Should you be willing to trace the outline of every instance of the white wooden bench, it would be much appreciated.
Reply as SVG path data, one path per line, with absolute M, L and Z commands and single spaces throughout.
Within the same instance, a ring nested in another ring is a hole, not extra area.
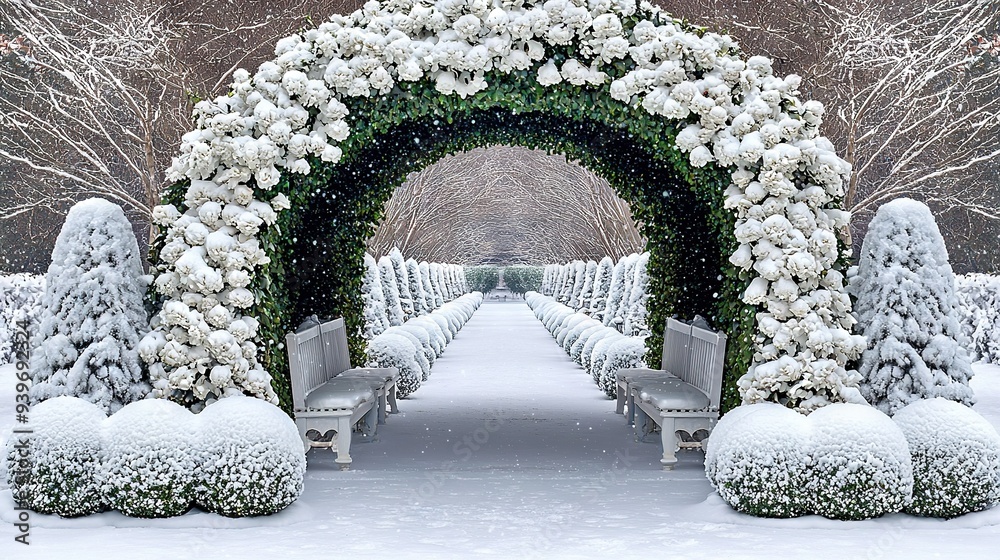
M 337 454 L 336 463 L 346 470 L 352 462 L 350 452 L 352 433 L 356 425 L 367 439 L 375 438 L 377 424 L 385 422 L 388 402 L 396 413 L 395 386 L 398 375 L 396 368 L 372 369 L 351 369 L 345 328 L 343 319 L 336 319 L 286 336 L 295 420 L 307 452 L 314 447 L 329 447 Z M 326 437 L 330 431 L 335 432 L 335 437 Z
M 686 370 L 689 355 L 688 348 L 692 326 L 668 317 L 665 333 L 660 369 L 630 368 L 619 370 L 616 374 L 616 394 L 617 398 L 616 413 L 625 415 L 628 424 L 632 425 L 634 421 L 634 403 L 631 398 L 630 385 L 653 381 L 659 381 L 669 378 L 676 378 L 675 372 Z
M 635 434 L 642 441 L 659 426 L 663 453 L 660 463 L 666 469 L 672 469 L 677 460 L 675 453 L 678 448 L 703 448 L 703 442 L 718 420 L 725 357 L 726 335 L 696 326 L 688 326 L 678 322 L 668 323 L 667 335 L 674 329 L 670 348 L 665 350 L 667 365 L 677 364 L 678 369 L 661 373 L 658 378 L 651 375 L 633 378 L 627 382 L 628 398 L 632 405 L 630 413 L 634 415 Z M 685 349 L 682 345 L 685 326 L 690 332 Z M 685 432 L 690 437 L 681 442 L 677 432 Z M 707 436 L 698 440 L 694 434 L 703 430 Z

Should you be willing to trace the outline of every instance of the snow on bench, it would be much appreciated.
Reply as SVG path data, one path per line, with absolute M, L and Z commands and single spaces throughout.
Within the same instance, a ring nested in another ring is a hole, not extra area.
M 665 469 L 672 469 L 677 460 L 674 452 L 680 448 L 702 448 L 704 439 L 695 442 L 695 433 L 702 430 L 710 434 L 719 416 L 726 338 L 725 334 L 668 319 L 664 340 L 663 370 L 624 370 L 618 373 L 619 413 L 627 401 L 628 417 L 634 422 L 636 435 L 641 441 L 654 431 L 654 425 L 660 427 L 663 456 L 660 461 Z M 687 432 L 691 441 L 680 442 L 677 432 Z
M 337 455 L 336 462 L 345 470 L 351 465 L 350 449 L 352 433 L 356 424 L 367 439 L 374 438 L 378 424 L 385 423 L 389 404 L 393 413 L 398 412 L 396 401 L 396 383 L 399 374 L 397 368 L 351 368 L 345 324 L 342 318 L 286 335 L 295 419 L 307 453 L 312 447 L 330 447 Z M 336 436 L 327 440 L 325 435 L 332 430 Z M 310 432 L 318 432 L 319 438 L 310 437 Z

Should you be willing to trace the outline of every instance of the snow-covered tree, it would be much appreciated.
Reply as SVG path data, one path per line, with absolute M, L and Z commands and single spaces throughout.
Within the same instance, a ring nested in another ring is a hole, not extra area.
M 415 259 L 410 258 L 405 261 L 405 265 L 407 273 L 409 291 L 412 297 L 415 317 L 427 314 L 430 310 L 426 304 L 426 295 L 424 291 L 422 277 L 421 277 L 419 265 Z
M 378 260 L 378 265 L 387 312 L 387 316 L 390 326 L 401 325 L 406 320 L 406 316 L 401 305 L 395 270 L 391 260 L 388 256 L 384 256 Z
M 589 306 L 588 314 L 596 320 L 603 321 L 604 310 L 607 304 L 608 293 L 613 274 L 614 264 L 610 257 L 606 256 L 598 264 L 593 283 L 592 294 Z
M 621 329 L 623 321 L 622 313 L 627 307 L 627 301 L 631 287 L 631 281 L 634 277 L 635 264 L 640 255 L 634 253 L 621 259 L 614 269 L 606 307 L 603 316 L 603 325 Z
M 598 263 L 592 260 L 587 262 L 582 290 L 581 288 L 577 296 L 575 308 L 578 310 L 588 311 L 594 290 L 594 283 L 598 273 Z
M 647 270 L 647 265 L 650 253 L 643 253 L 636 262 L 635 267 L 625 311 L 622 332 L 628 336 L 648 334 L 646 303 L 648 299 L 648 286 L 649 280 Z
M 425 260 L 418 265 L 425 301 L 425 307 L 430 313 L 439 307 L 439 305 L 436 301 L 436 296 L 434 292 L 429 264 Z
M 143 303 L 144 285 L 138 247 L 131 225 L 120 207 L 103 199 L 89 199 L 72 206 L 57 240 L 47 274 L 39 330 L 34 340 L 35 349 L 31 358 L 31 401 L 36 402 L 63 395 L 79 397 L 113 413 L 129 403 L 143 398 L 151 389 L 141 369 L 137 347 L 139 341 L 148 330 L 148 320 Z
M 364 336 L 366 340 L 370 340 L 382 332 L 390 326 L 387 313 L 385 294 L 378 265 L 374 258 L 369 254 L 365 252 L 364 259 L 365 272 L 362 283 L 362 294 L 364 302 Z
M 883 205 L 872 221 L 863 244 L 860 263 L 851 287 L 857 298 L 856 311 L 859 329 L 868 340 L 868 347 L 862 355 L 859 372 L 863 377 L 860 389 L 869 403 L 890 415 L 913 401 L 940 397 L 971 405 L 975 398 L 968 384 L 972 374 L 968 355 L 959 342 L 961 335 L 954 278 L 942 237 L 928 206 L 914 200 L 902 198 Z
M 408 276 L 404 257 L 398 248 L 394 248 L 388 255 L 394 271 L 396 283 L 399 295 L 400 304 L 405 316 L 405 321 L 415 316 L 413 297 L 410 292 Z
M 439 263 L 428 263 L 429 278 L 433 291 L 434 296 L 435 308 L 439 308 L 443 305 L 445 301 L 443 288 L 441 282 L 441 275 Z

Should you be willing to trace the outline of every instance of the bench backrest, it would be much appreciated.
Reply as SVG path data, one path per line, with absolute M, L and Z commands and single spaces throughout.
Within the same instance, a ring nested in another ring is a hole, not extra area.
M 344 320 L 340 318 L 316 326 L 300 332 L 286 334 L 286 345 L 289 358 L 289 368 L 292 388 L 293 406 L 297 409 L 304 408 L 305 395 L 337 375 L 351 369 L 350 358 Z
M 286 344 L 289 360 L 289 367 L 294 409 L 303 409 L 305 397 L 309 392 L 326 382 L 330 377 L 321 334 L 321 327 L 319 325 L 298 333 L 293 332 L 286 335 Z
M 691 330 L 688 367 L 677 375 L 684 381 L 700 389 L 709 396 L 712 409 L 718 410 L 721 399 L 721 392 L 726 342 L 727 338 L 724 333 L 712 331 L 693 326 Z
M 679 376 L 688 369 L 689 355 L 689 345 L 692 326 L 668 317 L 665 331 L 661 369 Z
M 342 317 L 322 324 L 320 328 L 328 365 L 331 370 L 331 377 L 338 375 L 352 368 L 348 344 L 345 321 Z

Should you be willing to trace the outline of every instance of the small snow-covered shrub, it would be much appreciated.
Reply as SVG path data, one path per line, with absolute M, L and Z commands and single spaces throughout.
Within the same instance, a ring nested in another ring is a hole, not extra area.
M 153 518 L 181 515 L 189 510 L 196 496 L 196 489 L 199 483 L 197 458 L 198 440 L 201 434 L 196 416 L 184 407 L 166 399 L 148 399 L 129 404 L 108 418 L 104 424 L 105 460 L 103 467 L 104 493 L 108 506 L 132 517 Z
M 591 353 L 588 371 L 591 375 L 596 383 L 600 386 L 601 382 L 600 374 L 603 367 L 609 356 L 608 352 L 614 344 L 626 338 L 616 331 L 606 336 L 601 338 L 595 345 Z
M 832 519 L 855 520 L 871 518 L 901 511 L 910 502 L 914 482 L 909 449 L 904 435 L 898 426 L 885 414 L 870 406 L 847 403 L 835 403 L 822 408 L 809 415 L 808 419 L 811 429 L 810 462 L 807 486 L 812 512 Z
M 431 368 L 431 364 L 427 358 L 427 350 L 416 335 L 411 332 L 400 327 L 393 327 L 385 332 L 404 337 L 409 340 L 414 350 L 411 358 L 417 365 L 421 373 L 420 381 L 426 381 L 429 377 Z
M 705 455 L 706 476 L 722 498 L 736 510 L 753 516 L 784 518 L 800 516 L 809 512 L 810 504 L 804 491 L 807 475 L 810 446 L 809 418 L 774 402 L 739 406 L 722 417 L 712 432 Z
M 595 354 L 595 349 L 600 342 L 607 338 L 613 337 L 617 332 L 612 329 L 604 329 L 593 334 L 589 337 L 582 350 L 580 356 L 580 362 L 584 369 L 589 372 L 592 368 L 592 360 Z
M 285 508 L 296 500 L 302 492 L 306 463 L 299 434 L 293 421 L 277 407 L 261 400 L 242 396 L 232 396 L 208 405 L 198 416 L 201 428 L 198 452 L 200 466 L 198 473 L 200 484 L 197 494 L 197 505 L 208 511 L 231 517 L 270 515 Z
M 41 306 L 41 300 L 45 290 L 45 277 L 41 275 L 35 275 L 19 273 L 10 275 L 0 274 L 0 365 L 16 362 L 13 355 L 13 342 L 18 322 L 23 321 L 27 323 L 27 330 L 30 338 L 38 329 Z
M 31 408 L 28 427 L 32 430 L 31 434 L 10 433 L 6 448 L 7 469 L 12 496 L 19 506 L 41 513 L 72 517 L 87 515 L 103 510 L 101 461 L 103 457 L 101 428 L 106 416 L 104 411 L 96 405 L 76 397 L 63 396 L 47 400 Z
M 139 341 L 150 327 L 143 301 L 145 287 L 138 246 L 130 224 L 120 207 L 108 201 L 94 198 L 79 202 L 71 208 L 56 242 L 47 274 L 39 326 L 31 359 L 31 401 L 36 403 L 58 396 L 78 396 L 112 413 L 129 403 L 144 397 L 151 388 L 142 370 L 138 352 Z M 199 318 L 183 335 L 193 332 L 211 332 L 209 325 Z
M 602 325 L 594 325 L 584 330 L 576 340 L 571 347 L 569 353 L 571 359 L 578 364 L 582 364 L 581 360 L 584 347 L 591 336 L 606 328 Z
M 895 414 L 893 419 L 906 438 L 912 459 L 914 478 L 913 499 L 906 511 L 916 515 L 949 518 L 992 507 L 1000 501 L 1000 436 L 992 425 L 975 411 L 961 404 L 940 397 L 912 402 Z
M 443 316 L 443 314 L 436 311 L 428 315 L 428 319 L 434 322 L 438 326 L 442 336 L 445 338 L 445 346 L 452 341 L 454 335 L 451 329 L 448 319 Z
M 583 314 L 579 314 L 574 316 L 569 322 L 566 327 L 556 338 L 558 344 L 567 352 L 579 336 L 585 329 L 600 323 Z
M 409 291 L 412 297 L 416 317 L 417 316 L 423 316 L 431 311 L 427 304 L 423 286 L 423 281 L 421 277 L 419 263 L 414 259 L 410 258 L 405 261 L 405 265 L 409 284 Z
M 424 354 L 424 356 L 430 367 L 436 360 L 437 356 L 437 352 L 430 335 L 426 328 L 418 324 L 415 324 L 415 320 L 412 320 L 397 328 L 414 336 L 419 341 L 420 347 Z
M 969 357 L 959 342 L 962 336 L 958 320 L 958 299 L 955 293 L 955 283 L 943 239 L 928 206 L 904 197 L 880 206 L 865 238 L 857 273 L 850 285 L 857 298 L 856 311 L 859 329 L 869 341 L 858 369 L 862 377 L 860 390 L 869 403 L 890 415 L 915 400 L 941 396 L 970 406 L 975 398 L 968 384 L 972 374 Z
M 414 319 L 408 325 L 421 328 L 428 334 L 430 344 L 434 352 L 435 358 L 441 355 L 447 345 L 448 341 L 441 328 L 437 322 L 432 319 L 430 314 Z
M 970 274 L 966 275 L 956 275 L 956 294 L 959 300 L 959 320 L 963 334 L 968 342 L 968 349 L 973 360 L 980 360 L 990 363 L 1000 363 L 1000 276 L 984 274 Z
M 645 352 L 645 338 L 639 337 L 623 337 L 609 346 L 607 354 L 598 376 L 598 386 L 611 398 L 617 398 L 617 390 L 616 375 L 619 370 L 633 368 L 647 368 L 644 358 Z
M 399 378 L 397 382 L 397 393 L 399 398 L 404 398 L 411 394 L 418 389 L 423 378 L 423 372 L 416 357 L 420 353 L 410 340 L 410 339 L 400 334 L 388 330 L 375 338 L 368 344 L 366 367 L 379 368 L 396 367 L 399 371 Z

